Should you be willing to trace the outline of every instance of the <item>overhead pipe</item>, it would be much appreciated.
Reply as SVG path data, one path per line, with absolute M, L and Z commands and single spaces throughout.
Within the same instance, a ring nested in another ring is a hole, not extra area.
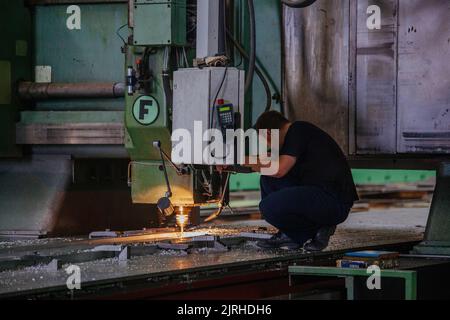
M 120 98 L 125 96 L 125 85 L 122 83 L 44 83 L 24 82 L 20 82 L 18 86 L 18 94 L 21 99 L 28 100 L 64 99 L 78 99 L 101 98 Z
M 295 8 L 304 8 L 309 6 L 315 3 L 318 0 L 281 0 L 282 3 L 290 7 Z

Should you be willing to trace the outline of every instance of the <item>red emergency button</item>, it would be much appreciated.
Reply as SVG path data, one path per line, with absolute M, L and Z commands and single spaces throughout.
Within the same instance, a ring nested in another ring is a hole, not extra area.
M 224 105 L 225 103 L 224 99 L 219 99 L 218 101 L 217 99 L 217 104 L 220 105 Z

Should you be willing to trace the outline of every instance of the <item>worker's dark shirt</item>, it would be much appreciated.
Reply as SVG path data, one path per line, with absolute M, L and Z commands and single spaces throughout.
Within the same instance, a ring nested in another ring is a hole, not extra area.
M 314 125 L 306 122 L 296 122 L 291 125 L 286 136 L 284 144 L 279 155 L 288 155 L 297 158 L 297 162 L 288 174 L 289 177 L 297 181 L 301 185 L 310 185 L 320 187 L 336 195 L 345 204 L 351 205 L 359 199 L 347 159 L 338 145 L 331 136 Z

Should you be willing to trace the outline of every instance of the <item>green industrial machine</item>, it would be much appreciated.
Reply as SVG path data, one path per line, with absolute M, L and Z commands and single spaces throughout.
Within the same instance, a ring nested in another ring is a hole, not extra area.
M 232 42 L 237 42 L 239 46 L 247 47 L 248 39 L 248 10 L 246 1 L 152 1 L 136 0 L 129 8 L 129 27 L 131 31 L 126 48 L 126 76 L 125 146 L 131 159 L 128 179 L 131 189 L 131 196 L 134 203 L 167 206 L 167 202 L 177 212 L 194 212 L 198 217 L 198 208 L 205 205 L 218 204 L 218 215 L 227 204 L 230 174 L 219 174 L 214 167 L 203 163 L 173 164 L 170 159 L 172 149 L 171 134 L 174 129 L 190 127 L 189 120 L 183 121 L 193 115 L 209 115 L 210 111 L 209 103 L 215 104 L 214 98 L 223 98 L 228 95 L 235 108 L 241 115 L 241 128 L 253 125 L 252 98 L 261 100 L 270 106 L 272 97 L 260 89 L 260 82 L 255 81 L 253 90 L 248 90 L 244 98 L 243 89 L 236 87 L 233 93 L 218 89 L 217 97 L 212 96 L 217 88 L 215 83 L 202 83 L 192 79 L 202 79 L 202 74 L 206 74 L 213 79 L 214 75 L 225 71 L 226 76 L 242 78 L 244 74 L 237 68 L 244 69 L 249 63 L 244 58 L 247 54 L 234 48 Z M 194 67 L 209 57 L 213 57 L 227 55 L 231 61 L 222 69 L 212 69 L 206 64 L 200 67 L 203 72 Z M 191 98 L 190 92 L 202 92 L 209 89 L 208 106 L 204 109 L 199 109 L 201 102 Z M 280 13 L 278 3 L 274 1 L 267 1 L 259 7 L 264 8 L 263 12 L 275 8 L 271 15 L 276 22 Z M 279 92 L 280 74 L 278 69 L 276 83 L 270 77 L 271 87 L 275 92 Z M 223 87 L 233 87 L 233 83 L 225 78 Z M 226 33 L 225 27 L 231 35 L 229 41 L 224 38 Z M 276 54 L 277 50 L 267 50 L 271 55 Z M 274 105 L 279 103 L 279 94 L 275 98 Z M 265 109 L 256 108 L 259 115 Z M 229 20 L 224 22 L 225 14 Z M 201 30 L 208 30 L 203 35 Z M 161 147 L 156 149 L 155 143 Z M 236 96 L 240 98 L 233 101 Z
M 0 2 L 0 19 L 2 22 L 2 30 L 4 39 L 0 51 L 0 157 L 17 157 L 21 155 L 21 148 L 15 143 L 15 124 L 18 119 L 18 98 L 13 94 L 15 85 L 19 79 L 31 79 L 31 30 L 30 13 L 23 6 L 20 2 L 16 1 L 8 3 L 5 1 Z
M 94 230 L 115 229 L 139 229 L 143 227 L 157 226 L 158 222 L 148 207 L 135 205 L 131 202 L 127 179 L 128 156 L 124 147 L 124 56 L 122 52 L 121 27 L 127 24 L 127 1 L 109 1 L 102 3 L 98 1 L 1 1 L 1 25 L 7 39 L 1 47 L 1 120 L 6 122 L 1 126 L 0 159 L 0 233 L 6 236 L 31 237 L 62 235 L 85 234 Z
M 161 155 L 170 155 L 172 147 L 173 107 L 171 94 L 174 72 L 181 68 L 193 67 L 197 38 L 197 1 L 95 0 L 26 0 L 2 4 L 2 21 L 7 39 L 0 52 L 0 95 L 2 130 L 0 145 L 0 200 L 2 204 L 0 215 L 0 233 L 10 236 L 43 236 L 81 234 L 104 229 L 135 229 L 161 226 L 164 222 L 155 205 L 168 193 Z M 171 201 L 174 209 L 198 213 L 198 207 L 207 204 L 225 204 L 227 199 L 226 177 L 220 175 L 209 166 L 193 166 L 181 175 L 173 165 L 166 165 L 171 188 Z M 216 0 L 214 18 L 218 21 L 225 9 L 228 17 L 228 29 L 245 51 L 250 46 L 247 1 L 226 1 L 226 8 Z M 273 106 L 280 102 L 281 72 L 281 44 L 270 47 L 258 43 L 262 61 L 270 59 L 271 63 L 264 75 L 271 75 L 269 87 L 276 93 Z M 254 89 L 247 91 L 244 121 L 249 125 L 264 108 L 263 103 L 256 103 L 256 115 L 251 111 L 252 100 L 265 102 L 268 98 L 259 81 L 254 81 Z M 279 21 L 280 9 L 278 0 L 256 3 L 256 12 L 269 16 L 274 26 Z M 243 71 L 249 62 L 228 42 L 227 48 L 233 64 Z M 278 23 L 277 28 L 270 27 L 271 34 L 282 28 Z M 153 147 L 155 142 L 160 143 L 161 149 Z
M 131 160 L 129 168 L 129 181 L 131 188 L 131 196 L 134 203 L 156 205 L 167 215 L 160 215 L 161 222 L 172 217 L 174 212 L 190 216 L 190 221 L 198 221 L 198 206 L 218 202 L 221 206 L 225 205 L 227 189 L 226 178 L 210 168 L 198 167 L 181 168 L 173 164 L 170 159 L 172 147 L 171 137 L 173 118 L 173 96 L 172 89 L 173 73 L 180 68 L 188 68 L 191 64 L 188 59 L 191 55 L 190 49 L 195 49 L 192 43 L 188 43 L 187 32 L 192 26 L 187 24 L 187 8 L 194 7 L 195 1 L 174 1 L 152 2 L 138 0 L 130 8 L 130 28 L 132 32 L 126 52 L 127 86 L 125 121 L 126 132 L 125 145 Z M 206 185 L 211 192 L 205 194 Z M 170 167 L 165 165 L 166 161 L 170 162 Z
M 432 170 L 448 158 L 448 140 L 444 122 L 449 113 L 442 113 L 438 133 L 432 132 L 424 119 L 424 128 L 415 128 L 416 123 L 404 109 L 408 106 L 408 88 L 399 88 L 399 104 L 383 108 L 373 104 L 385 100 L 377 98 L 368 102 L 366 86 L 358 86 L 354 78 L 377 82 L 384 81 L 391 87 L 397 76 L 391 74 L 394 67 L 382 68 L 391 72 L 381 79 L 365 79 L 366 63 L 379 63 L 375 60 L 359 58 L 363 25 L 356 15 L 365 12 L 363 2 L 344 1 L 343 7 L 335 1 L 306 1 L 316 4 L 303 10 L 300 1 L 288 0 L 209 0 L 28 0 L 2 2 L 0 13 L 5 39 L 0 49 L 0 219 L 0 234 L 60 235 L 75 234 L 104 229 L 134 229 L 175 222 L 162 213 L 191 212 L 194 219 L 202 205 L 218 205 L 219 212 L 227 205 L 229 174 L 218 174 L 213 166 L 203 163 L 175 164 L 171 162 L 172 143 L 171 134 L 176 129 L 189 129 L 190 122 L 207 116 L 220 100 L 231 104 L 239 117 L 234 119 L 236 127 L 249 128 L 263 111 L 271 108 L 283 111 L 290 118 L 314 122 L 332 134 L 358 167 L 380 167 L 389 162 L 395 168 L 421 167 Z M 449 229 L 447 169 L 441 169 L 426 242 L 419 252 L 446 252 L 449 246 L 445 231 Z M 258 175 L 244 179 L 232 177 L 232 188 L 247 190 L 257 187 Z M 402 4 L 399 21 L 407 21 L 411 4 Z M 446 64 L 433 69 L 437 77 L 445 76 Z M 379 118 L 391 121 L 378 121 L 371 110 L 383 110 Z M 429 5 L 439 14 L 443 1 Z M 399 54 L 400 65 L 414 56 Z M 414 58 L 428 54 L 424 37 L 420 47 L 425 51 Z M 399 29 L 397 41 L 410 42 Z M 250 72 L 256 64 L 254 80 L 248 82 Z M 367 180 L 361 172 L 355 171 L 356 177 Z M 404 132 L 392 132 L 395 127 L 404 128 Z M 448 61 L 444 56 L 429 61 Z M 224 89 L 219 83 L 224 73 Z M 437 97 L 437 102 L 447 101 L 442 97 Z M 391 23 L 402 28 L 404 23 Z

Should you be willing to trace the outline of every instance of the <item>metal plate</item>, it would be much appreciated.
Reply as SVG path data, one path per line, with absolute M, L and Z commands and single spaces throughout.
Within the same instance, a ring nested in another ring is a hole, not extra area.
M 450 33 L 450 1 L 446 0 L 400 0 L 399 23 L 399 54 L 398 95 L 399 122 L 398 131 L 398 152 L 403 153 L 443 153 L 450 154 Z
M 186 45 L 186 0 L 178 0 L 176 1 L 160 1 L 156 2 L 142 1 L 136 1 L 134 5 L 134 45 Z
M 397 0 L 391 0 L 375 1 L 380 8 L 382 15 L 382 24 L 380 30 L 369 30 L 367 23 L 368 16 L 367 9 L 374 1 L 364 1 L 356 1 L 357 8 L 356 29 L 351 32 L 356 32 L 356 54 L 356 70 L 356 148 L 357 154 L 394 154 L 396 150 L 396 104 L 397 86 L 396 82 L 397 56 Z
M 293 9 L 285 6 L 283 10 L 284 44 L 284 87 L 285 105 L 290 120 L 302 120 L 314 123 L 334 137 L 344 151 L 348 151 L 348 102 L 349 38 L 349 1 L 335 0 L 319 0 L 313 5 L 304 9 Z

